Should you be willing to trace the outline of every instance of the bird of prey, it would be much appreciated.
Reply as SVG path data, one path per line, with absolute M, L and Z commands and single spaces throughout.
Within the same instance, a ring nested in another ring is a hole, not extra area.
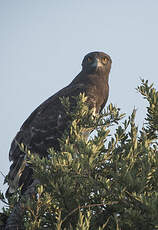
M 69 97 L 71 102 L 71 97 L 77 96 L 81 93 L 84 93 L 87 98 L 88 105 L 92 108 L 95 108 L 96 113 L 99 113 L 104 107 L 107 101 L 109 93 L 109 89 L 108 80 L 112 62 L 110 56 L 102 52 L 91 52 L 85 56 L 82 62 L 82 69 L 80 73 L 74 78 L 70 84 L 49 98 L 35 109 L 28 118 L 23 124 L 19 131 L 12 142 L 9 154 L 9 160 L 12 161 L 7 179 L 9 186 L 6 194 L 13 194 L 18 187 L 22 186 L 22 191 L 26 191 L 28 186 L 30 186 L 33 182 L 32 173 L 33 173 L 32 169 L 24 160 L 26 157 L 24 152 L 19 148 L 19 144 L 23 143 L 32 153 L 37 153 L 42 156 L 47 156 L 47 152 L 50 147 L 52 147 L 56 150 L 59 150 L 59 138 L 61 138 L 63 133 L 65 129 L 67 129 L 68 119 L 65 113 L 65 108 L 61 102 L 60 98 L 65 97 Z

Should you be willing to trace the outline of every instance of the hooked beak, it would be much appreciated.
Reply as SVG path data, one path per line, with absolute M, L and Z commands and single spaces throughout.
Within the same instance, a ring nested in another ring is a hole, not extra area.
M 91 67 L 95 68 L 96 69 L 97 69 L 102 66 L 102 64 L 100 60 L 101 59 L 96 58 L 95 59 L 91 65 Z

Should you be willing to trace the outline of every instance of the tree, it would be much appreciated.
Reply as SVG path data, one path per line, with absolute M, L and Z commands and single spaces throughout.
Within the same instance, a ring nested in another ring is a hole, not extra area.
M 61 99 L 73 121 L 69 132 L 65 132 L 62 139 L 60 140 L 61 148 L 61 152 L 56 152 L 52 149 L 49 149 L 49 157 L 40 159 L 37 155 L 32 155 L 22 143 L 18 146 L 26 152 L 28 157 L 28 163 L 31 164 L 34 170 L 34 177 L 39 178 L 40 182 L 36 189 L 29 197 L 24 196 L 20 199 L 20 188 L 9 202 L 9 207 L 3 209 L 3 217 L 9 215 L 16 203 L 20 202 L 20 209 L 23 210 L 23 218 L 21 224 L 25 228 L 19 227 L 19 229 L 35 230 L 36 229 L 50 229 L 59 230 L 63 229 L 90 230 L 96 229 L 101 230 L 105 229 L 130 230 L 148 230 L 158 229 L 158 220 L 157 216 L 158 210 L 158 144 L 157 140 L 158 128 L 158 91 L 146 81 L 142 80 L 141 85 L 137 89 L 148 102 L 147 112 L 143 128 L 139 130 L 135 123 L 136 110 L 134 109 L 131 115 L 126 120 L 124 114 L 120 114 L 120 110 L 111 104 L 108 107 L 104 112 L 96 117 L 93 116 L 93 111 L 89 111 L 85 103 L 86 99 L 85 95 L 80 95 L 75 113 L 70 112 L 68 99 Z M 85 134 L 87 130 L 95 131 L 88 139 Z M 2 193 L 1 198 L 5 203 L 6 201 Z M 112 125 L 114 127 L 112 132 L 111 129 Z

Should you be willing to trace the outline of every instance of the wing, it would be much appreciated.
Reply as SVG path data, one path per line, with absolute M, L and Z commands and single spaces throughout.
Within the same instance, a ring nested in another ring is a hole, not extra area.
M 6 194 L 15 192 L 16 188 L 22 185 L 24 190 L 33 182 L 32 175 L 32 170 L 30 166 L 26 163 L 26 159 L 25 153 L 20 150 L 19 144 L 23 143 L 32 153 L 37 153 L 42 156 L 46 156 L 48 148 L 52 147 L 56 150 L 59 150 L 59 143 L 58 138 L 61 138 L 65 129 L 68 127 L 68 122 L 65 110 L 60 100 L 61 97 L 70 97 L 79 95 L 79 93 L 86 91 L 83 84 L 71 84 L 48 99 L 37 108 L 29 117 L 23 124 L 20 130 L 17 134 L 12 143 L 9 154 L 9 159 L 13 162 L 10 168 L 8 176 L 8 181 L 9 187 Z

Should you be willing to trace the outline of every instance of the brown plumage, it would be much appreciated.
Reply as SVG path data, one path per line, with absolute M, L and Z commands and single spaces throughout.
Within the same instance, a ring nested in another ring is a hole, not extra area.
M 69 97 L 71 103 L 73 103 L 72 96 L 76 96 L 81 93 L 85 93 L 88 98 L 88 104 L 91 108 L 94 107 L 97 113 L 101 111 L 105 105 L 107 101 L 109 93 L 109 87 L 108 82 L 109 74 L 112 62 L 110 57 L 106 54 L 102 52 L 93 52 L 86 55 L 83 60 L 82 65 L 82 69 L 81 71 L 68 86 L 64 88 L 52 96 L 40 105 L 29 117 L 23 124 L 20 130 L 17 134 L 12 143 L 9 154 L 9 158 L 12 163 L 8 176 L 8 182 L 9 186 L 7 194 L 14 192 L 17 187 L 23 185 L 23 191 L 25 191 L 30 184 L 33 183 L 32 174 L 32 169 L 26 164 L 25 160 L 25 155 L 20 149 L 18 144 L 23 143 L 31 152 L 36 153 L 46 157 L 48 148 L 52 147 L 56 150 L 59 150 L 59 143 L 58 138 L 61 138 L 64 131 L 67 127 L 68 120 L 66 115 L 62 103 L 61 105 L 60 97 Z

